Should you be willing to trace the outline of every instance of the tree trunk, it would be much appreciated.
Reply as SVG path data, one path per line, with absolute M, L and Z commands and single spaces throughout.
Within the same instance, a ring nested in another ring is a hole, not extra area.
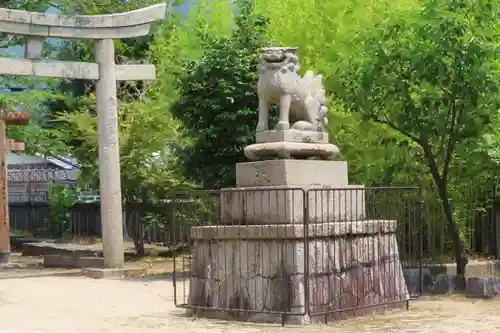
M 131 223 L 127 223 L 127 221 L 131 221 L 131 216 L 129 206 L 127 203 L 126 206 L 123 221 L 123 237 L 124 241 L 129 241 L 132 239 L 129 237 L 129 233 L 128 228 L 130 224 Z
M 137 221 L 132 221 L 131 225 L 133 226 L 132 236 L 136 252 L 136 256 L 141 257 L 145 255 L 144 240 L 143 232 L 142 223 L 141 223 Z
M 134 246 L 136 250 L 136 255 L 137 257 L 141 257 L 145 256 L 145 254 L 144 241 L 142 237 L 134 240 Z
M 452 236 L 455 248 L 455 256 L 457 276 L 457 289 L 461 290 L 465 289 L 465 270 L 468 263 L 468 257 L 461 239 L 460 238 L 460 231 L 457 224 L 454 222 L 453 217 L 452 209 L 449 200 L 448 196 L 446 183 L 437 175 L 432 174 L 433 177 L 437 186 L 440 199 L 442 200 L 442 205 L 445 216 L 451 236 Z
M 136 256 L 141 257 L 145 255 L 144 242 L 144 235 L 142 221 L 137 219 L 134 219 L 132 215 L 132 208 L 130 204 L 127 204 L 126 208 L 127 216 L 129 222 L 130 228 L 130 232 L 129 236 L 132 238 L 136 252 Z

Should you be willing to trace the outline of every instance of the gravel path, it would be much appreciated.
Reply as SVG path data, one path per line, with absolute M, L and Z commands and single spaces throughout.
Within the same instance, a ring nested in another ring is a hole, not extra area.
M 200 333 L 226 332 L 231 333 L 256 332 L 276 333 L 363 332 L 487 332 L 500 332 L 500 300 L 486 301 L 473 301 L 457 297 L 449 297 L 413 302 L 409 312 L 401 311 L 363 318 L 334 323 L 327 326 L 301 327 L 284 327 L 222 322 L 188 318 L 183 316 L 183 311 L 173 306 L 173 289 L 170 281 L 158 280 L 125 281 L 121 280 L 94 280 L 82 277 L 67 277 L 55 276 L 24 278 L 19 278 L 19 272 L 0 272 L 0 333 L 31 333 L 44 332 L 57 333 L 78 332 L 163 333 L 167 332 Z

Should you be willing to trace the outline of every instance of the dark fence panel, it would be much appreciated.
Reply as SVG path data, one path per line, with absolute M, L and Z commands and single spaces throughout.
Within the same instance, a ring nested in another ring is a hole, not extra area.
M 45 228 L 47 219 L 51 217 L 51 212 L 49 206 L 43 203 L 11 203 L 9 206 L 9 211 L 10 227 L 11 231 L 21 232 L 35 235 Z
M 468 189 L 454 192 L 454 198 L 449 200 L 453 213 L 454 222 L 459 226 L 460 236 L 471 259 L 486 259 L 497 258 L 500 250 L 497 244 L 499 233 L 495 211 L 495 195 L 492 189 L 484 189 L 472 187 Z M 454 262 L 454 241 L 444 214 L 442 203 L 435 190 L 429 189 L 422 195 L 425 203 L 423 213 L 424 219 L 423 256 L 426 263 L 447 263 Z
M 59 221 L 52 215 L 50 206 L 46 203 L 40 202 L 28 202 L 26 203 L 13 203 L 9 204 L 10 227 L 12 232 L 31 235 L 37 237 L 58 237 L 63 234 L 66 237 L 92 237 L 101 238 L 100 204 L 98 202 L 86 203 L 76 203 L 68 212 L 69 216 L 66 223 Z M 171 222 L 168 220 L 172 210 L 171 204 L 165 203 L 154 205 L 145 205 L 141 203 L 134 203 L 124 207 L 124 219 L 128 234 L 132 237 L 132 232 L 137 231 L 136 225 L 142 226 L 139 231 L 143 235 L 143 239 L 148 243 L 163 243 L 168 244 L 172 242 L 171 237 L 176 234 L 171 228 Z

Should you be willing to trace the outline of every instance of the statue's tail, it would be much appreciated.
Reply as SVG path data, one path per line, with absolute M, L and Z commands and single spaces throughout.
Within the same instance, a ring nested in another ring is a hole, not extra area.
M 322 122 L 324 126 L 326 126 L 328 125 L 327 112 L 328 111 L 327 107 L 323 105 L 320 109 L 319 112 L 319 116 L 318 120 Z
M 322 105 L 326 103 L 323 84 L 322 82 L 323 76 L 321 75 L 316 75 L 311 71 L 307 71 L 304 75 L 301 82 L 310 95 L 317 99 Z

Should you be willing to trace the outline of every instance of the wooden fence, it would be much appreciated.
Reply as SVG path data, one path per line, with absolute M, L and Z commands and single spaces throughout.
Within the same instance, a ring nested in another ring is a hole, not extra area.
M 21 233 L 38 237 L 45 237 L 56 238 L 63 234 L 68 237 L 101 237 L 100 202 L 84 203 L 77 203 L 68 213 L 67 222 L 55 221 L 51 213 L 50 207 L 47 203 L 35 202 L 30 203 L 13 203 L 9 204 L 10 227 L 14 233 Z M 172 232 L 167 222 L 161 229 L 156 225 L 144 225 L 142 222 L 148 211 L 143 204 L 133 204 L 124 209 L 124 219 L 128 234 L 133 230 L 137 230 L 137 226 L 141 226 L 145 242 L 152 243 L 167 243 L 171 242 Z M 53 233 L 57 228 L 59 232 Z

